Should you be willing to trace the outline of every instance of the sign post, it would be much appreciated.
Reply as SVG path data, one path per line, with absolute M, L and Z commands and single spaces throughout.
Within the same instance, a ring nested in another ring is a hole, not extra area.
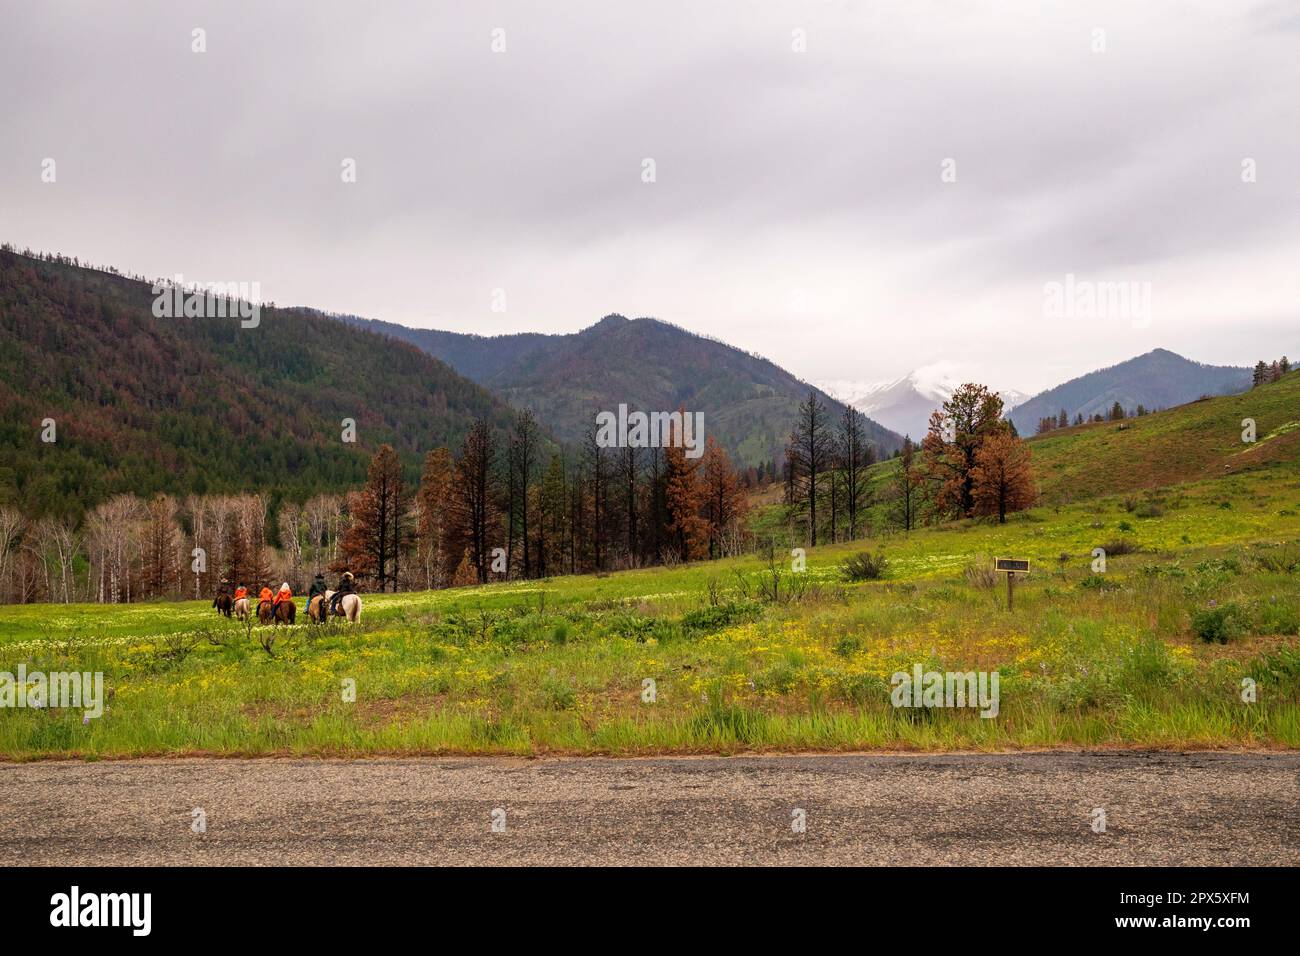
M 1028 559 L 995 558 L 995 570 L 1007 573 L 1008 612 L 1012 610 L 1013 604 L 1014 581 L 1017 574 L 1028 574 L 1030 569 L 1030 563 Z

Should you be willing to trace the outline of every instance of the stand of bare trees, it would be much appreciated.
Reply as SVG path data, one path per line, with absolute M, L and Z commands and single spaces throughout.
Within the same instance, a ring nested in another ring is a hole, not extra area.
M 208 598 L 222 585 L 257 587 L 286 581 L 301 595 L 314 573 L 351 571 L 362 588 L 376 590 L 430 589 L 506 579 L 618 569 L 737 554 L 750 546 L 745 520 L 748 503 L 744 481 L 717 442 L 708 439 L 702 459 L 689 458 L 678 448 L 600 448 L 593 439 L 579 449 L 557 450 L 546 443 L 530 413 L 521 413 L 508 434 L 496 434 L 485 420 L 475 424 L 456 453 L 442 447 L 427 454 L 417 486 L 406 482 L 401 461 L 392 447 L 381 445 L 370 464 L 365 485 L 346 495 L 318 495 L 305 502 L 271 502 L 259 495 L 190 495 L 184 498 L 118 495 L 94 507 L 79 525 L 68 520 L 27 520 L 14 508 L 0 507 L 0 602 L 36 601 L 117 603 L 164 598 Z M 855 492 L 846 488 L 846 507 L 853 513 Z
M 743 525 L 748 503 L 743 481 L 719 445 L 709 440 L 702 459 L 688 459 L 680 448 L 602 448 L 593 434 L 576 450 L 548 452 L 531 414 L 523 411 L 507 434 L 498 435 L 484 422 L 475 423 L 456 455 L 439 448 L 427 456 L 419 485 L 402 517 L 415 529 L 401 549 L 402 576 L 387 579 L 401 588 L 458 586 L 498 580 L 629 568 L 686 559 L 738 554 L 749 542 Z M 354 509 L 353 533 L 344 537 L 333 568 L 350 570 L 372 586 L 377 586 L 378 511 L 373 507 Z M 380 495 L 374 474 L 360 495 Z
M 785 469 L 787 521 L 800 530 L 791 536 L 816 547 L 819 536 L 832 542 L 857 539 L 864 529 L 862 520 L 871 501 L 864 472 L 876 461 L 876 447 L 865 439 L 864 415 L 852 406 L 846 407 L 836 429 L 816 393 L 811 391 L 801 407 L 797 422 L 786 449 Z M 819 501 L 828 521 L 823 523 L 818 520 Z
M 147 500 L 119 494 L 91 510 L 79 526 L 68 519 L 26 520 L 12 507 L 0 507 L 0 602 L 121 603 L 158 598 L 209 597 L 221 582 L 248 585 L 288 581 L 297 589 L 305 584 L 308 569 L 323 569 L 339 549 L 339 537 L 348 525 L 341 496 L 319 496 L 303 505 L 283 504 L 277 516 L 279 548 L 267 541 L 267 503 L 259 496 L 187 496 L 182 502 L 164 495 Z

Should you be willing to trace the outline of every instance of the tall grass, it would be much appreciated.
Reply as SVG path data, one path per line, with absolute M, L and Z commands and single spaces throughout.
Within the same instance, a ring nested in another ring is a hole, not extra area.
M 931 529 L 877 543 L 889 566 L 886 580 L 839 581 L 839 564 L 863 548 L 859 543 L 810 550 L 806 584 L 770 599 L 744 579 L 771 571 L 762 558 L 417 594 L 368 595 L 364 624 L 281 630 L 270 657 L 253 636 L 215 616 L 205 602 L 119 606 L 0 607 L 0 671 L 102 670 L 110 696 L 104 717 L 84 724 L 78 711 L 7 709 L 0 711 L 0 756 L 11 759 L 74 755 L 88 758 L 169 754 L 582 753 L 729 753 L 747 750 L 922 750 L 1124 746 L 1300 746 L 1300 575 L 1289 555 L 1300 550 L 1300 516 L 1279 514 L 1300 502 L 1300 480 L 1264 472 L 1186 487 L 1132 532 L 1142 551 L 1110 558 L 1100 586 L 1092 586 L 1091 550 L 1126 511 L 1118 499 L 1037 511 L 1038 521 Z M 918 664 L 932 670 L 998 671 L 1002 695 L 999 716 L 984 720 L 970 710 L 893 708 L 890 675 Z M 1035 571 L 1017 587 L 1013 613 L 985 577 L 991 553 L 1030 557 Z M 1197 640 L 1193 623 L 1229 606 L 1234 626 L 1213 644 Z M 1242 699 L 1247 679 L 1258 689 L 1253 703 Z M 344 681 L 355 685 L 356 701 L 344 700 Z M 1229 493 L 1241 507 L 1220 508 Z

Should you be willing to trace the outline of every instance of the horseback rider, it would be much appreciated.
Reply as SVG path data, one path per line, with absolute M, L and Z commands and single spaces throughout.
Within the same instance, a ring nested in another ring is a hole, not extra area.
M 242 582 L 236 589 L 234 595 L 234 600 L 238 601 L 239 600 L 246 599 L 248 595 L 248 589 Z
M 220 608 L 220 599 L 225 596 L 228 596 L 230 588 L 228 582 L 222 580 L 219 584 L 216 595 L 214 597 L 212 604 L 213 607 Z
M 341 576 L 338 586 L 331 599 L 330 610 L 330 614 L 339 614 L 338 607 L 343 596 L 347 594 L 355 594 L 353 574 L 349 571 L 345 571 Z
M 322 606 L 323 606 L 325 593 L 328 590 L 323 573 L 317 572 L 309 590 L 307 603 L 307 607 L 310 611 L 312 601 L 318 596 L 322 597 Z
M 273 603 L 273 593 L 269 587 L 269 586 L 264 585 L 261 589 L 259 596 L 259 606 L 264 603 Z
M 285 601 L 290 601 L 292 597 L 291 589 L 288 583 L 284 582 L 275 596 L 273 602 L 275 606 Z

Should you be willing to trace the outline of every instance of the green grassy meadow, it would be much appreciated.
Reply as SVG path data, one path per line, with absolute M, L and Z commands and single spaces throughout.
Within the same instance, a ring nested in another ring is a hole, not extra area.
M 104 717 L 83 723 L 81 710 L 0 710 L 0 757 L 7 759 L 172 755 L 490 753 L 632 754 L 802 750 L 910 750 L 1135 747 L 1300 747 L 1300 469 L 1275 461 L 1248 471 L 1149 493 L 1044 505 L 1001 525 L 973 521 L 810 550 L 805 573 L 792 575 L 784 552 L 776 601 L 759 584 L 771 580 L 769 563 L 758 557 L 638 571 L 395 595 L 367 595 L 361 624 L 280 628 L 268 654 L 260 638 L 268 629 L 228 623 L 203 602 L 102 606 L 27 605 L 0 608 L 0 671 L 103 671 L 108 698 Z M 984 720 L 972 710 L 892 707 L 889 675 L 919 663 L 927 669 L 998 671 L 1001 682 L 1000 714 Z M 842 560 L 863 550 L 880 551 L 889 562 L 885 579 L 848 584 L 838 574 Z M 987 574 L 994 556 L 1029 557 L 1035 569 L 1016 589 L 1014 610 L 1005 608 L 1005 579 Z M 1092 548 L 1134 551 L 1109 557 L 1105 575 L 1091 572 Z M 1257 682 L 1257 701 L 1242 701 L 1242 678 Z M 642 699 L 646 680 L 654 681 L 654 702 Z

